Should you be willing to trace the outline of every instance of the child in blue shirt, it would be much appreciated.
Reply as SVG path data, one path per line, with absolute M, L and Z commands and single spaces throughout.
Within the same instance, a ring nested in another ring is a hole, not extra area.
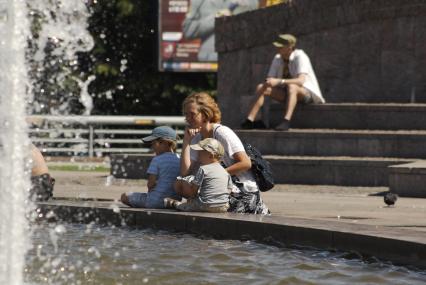
M 172 198 L 180 201 L 181 197 L 174 191 L 173 185 L 180 171 L 180 157 L 175 153 L 176 147 L 176 132 L 171 128 L 167 126 L 161 126 L 156 128 L 152 131 L 151 135 L 142 139 L 146 143 L 151 143 L 151 146 L 155 153 L 155 156 L 152 160 L 147 170 L 148 178 L 147 186 L 149 191 L 145 193 L 136 192 L 124 193 L 121 196 L 121 202 L 131 207 L 142 208 L 164 208 L 164 198 Z

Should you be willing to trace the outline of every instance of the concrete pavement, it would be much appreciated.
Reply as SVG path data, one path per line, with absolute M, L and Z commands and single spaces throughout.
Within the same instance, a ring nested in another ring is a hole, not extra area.
M 377 195 L 389 189 L 385 187 L 351 187 L 329 186 L 295 185 L 278 185 L 271 191 L 262 193 L 262 197 L 271 210 L 273 216 L 310 219 L 320 221 L 329 221 L 350 224 L 369 225 L 380 227 L 416 231 L 426 244 L 426 199 L 416 198 L 399 198 L 395 207 L 386 207 L 383 201 L 383 197 Z M 93 199 L 105 199 L 118 200 L 121 193 L 133 191 L 146 192 L 146 180 L 135 180 L 115 179 L 106 172 L 56 171 L 51 173 L 56 179 L 54 197 Z

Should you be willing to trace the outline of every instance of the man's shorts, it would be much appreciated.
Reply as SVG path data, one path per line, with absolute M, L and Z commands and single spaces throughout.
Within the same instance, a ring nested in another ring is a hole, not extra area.
M 212 206 L 206 205 L 202 203 L 197 199 L 192 199 L 185 202 L 176 204 L 176 209 L 180 211 L 191 212 L 203 212 L 218 213 L 227 212 L 228 208 L 229 208 L 229 204 L 227 203 L 223 205 L 217 206 Z
M 314 103 L 313 96 L 314 96 L 310 90 L 304 87 L 307 93 L 308 94 L 304 96 L 304 98 L 299 102 L 305 105 L 313 104 Z M 285 95 L 286 97 L 288 93 L 287 88 L 286 86 L 279 86 L 278 88 L 282 89 L 284 91 Z
M 314 96 L 311 91 L 305 88 L 305 90 L 306 90 L 308 94 L 304 96 L 304 97 L 301 102 L 302 104 L 307 105 L 312 104 L 314 103 L 313 96 Z

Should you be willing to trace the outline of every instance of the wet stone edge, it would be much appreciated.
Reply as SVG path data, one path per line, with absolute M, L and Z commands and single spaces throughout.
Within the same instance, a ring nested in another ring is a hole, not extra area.
M 227 214 L 187 213 L 164 210 L 156 210 L 121 208 L 114 209 L 110 207 L 88 205 L 73 203 L 48 202 L 37 204 L 38 219 L 50 222 L 61 222 L 85 224 L 93 223 L 104 226 L 125 226 L 140 229 L 147 228 L 192 234 L 196 236 L 211 237 L 217 239 L 252 240 L 262 243 L 276 246 L 292 248 L 297 247 L 306 247 L 332 251 L 340 251 L 353 253 L 348 256 L 357 256 L 365 261 L 376 260 L 391 262 L 395 265 L 414 267 L 419 270 L 426 270 L 426 244 L 394 238 L 384 237 L 352 231 L 318 228 L 313 227 L 311 222 L 308 227 L 301 224 L 290 224 L 265 221 L 268 217 L 249 215 Z

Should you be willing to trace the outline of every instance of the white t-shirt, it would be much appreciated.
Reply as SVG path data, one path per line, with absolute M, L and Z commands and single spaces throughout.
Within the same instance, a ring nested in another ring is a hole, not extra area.
M 314 95 L 313 97 L 314 103 L 319 104 L 326 103 L 323 97 L 316 77 L 309 58 L 303 50 L 299 49 L 295 49 L 291 54 L 289 58 L 289 71 L 291 78 L 296 78 L 300 74 L 306 74 L 306 79 L 303 85 L 308 90 Z M 283 78 L 283 72 L 284 62 L 280 54 L 276 54 L 272 62 L 268 72 L 268 77 L 279 78 Z
M 213 127 L 214 132 L 212 137 L 216 139 L 223 145 L 225 152 L 223 159 L 222 159 L 226 167 L 228 167 L 236 162 L 232 156 L 236 153 L 241 152 L 245 152 L 244 146 L 241 141 L 238 137 L 229 127 L 219 124 L 214 124 Z M 258 187 L 250 170 L 236 175 L 241 183 L 243 183 L 246 190 L 250 192 L 255 192 L 259 191 Z M 190 148 L 190 158 L 192 162 L 197 161 L 198 156 L 198 152 Z M 201 134 L 199 133 L 192 139 L 191 144 L 196 144 L 202 140 Z

